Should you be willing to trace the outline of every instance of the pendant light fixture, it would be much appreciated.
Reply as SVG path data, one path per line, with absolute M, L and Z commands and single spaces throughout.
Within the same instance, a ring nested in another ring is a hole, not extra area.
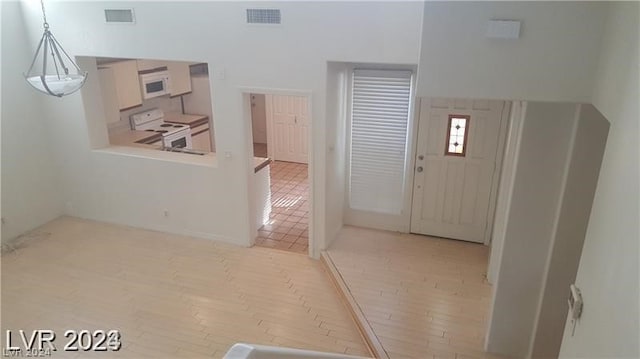
M 40 41 L 28 72 L 24 74 L 25 78 L 30 85 L 39 91 L 53 96 L 60 97 L 74 93 L 82 87 L 87 77 L 87 72 L 81 70 L 62 47 L 49 29 L 49 25 L 47 21 L 43 0 L 41 0 L 44 32 Z M 42 68 L 41 72 L 33 71 L 39 57 L 42 57 Z M 74 73 L 69 73 L 69 67 L 75 67 Z

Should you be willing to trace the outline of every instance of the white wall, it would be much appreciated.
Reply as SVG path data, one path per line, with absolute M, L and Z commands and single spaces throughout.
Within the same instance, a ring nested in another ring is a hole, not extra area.
M 418 89 L 418 96 L 509 99 L 548 101 L 585 102 L 590 100 L 604 18 L 604 3 L 567 2 L 436 2 L 426 1 L 424 8 L 424 20 Z M 515 40 L 491 39 L 485 37 L 487 22 L 492 19 L 510 19 L 522 21 L 521 37 Z
M 562 324 L 567 314 L 567 294 L 570 286 L 575 280 L 586 231 L 607 137 L 609 122 L 591 105 L 581 105 L 578 124 L 571 152 L 571 158 L 562 196 L 562 202 L 548 260 L 544 290 L 540 297 L 539 312 L 536 326 L 535 335 L 532 339 L 532 358 L 556 358 L 559 354 L 564 328 Z
M 640 357 L 639 340 L 639 268 L 638 264 L 640 235 L 638 225 L 640 192 L 638 186 L 640 182 L 638 149 L 640 113 L 639 69 L 640 61 L 638 53 L 640 4 L 636 2 L 612 3 L 607 24 L 593 98 L 593 103 L 610 122 L 610 129 L 576 280 L 576 285 L 581 289 L 584 300 L 584 311 L 573 336 L 570 323 L 566 324 L 560 355 L 567 358 L 586 357 L 618 357 L 635 358 Z
M 347 83 L 349 74 L 348 65 L 330 62 L 327 67 L 326 99 L 327 103 L 327 163 L 332 165 L 327 166 L 327 192 L 335 194 L 327 198 L 327 211 L 326 215 L 327 221 L 327 233 L 326 246 L 328 247 L 336 237 L 343 224 L 346 184 L 346 169 L 347 114 Z
M 497 281 L 493 288 L 494 293 L 487 339 L 487 349 L 491 352 L 496 352 L 516 357 L 523 357 L 528 354 L 537 314 L 539 301 L 543 287 L 544 273 L 560 201 L 561 190 L 569 160 L 572 136 L 575 130 L 577 106 L 573 104 L 528 102 L 524 119 L 521 139 L 502 252 L 502 258 L 499 262 Z
M 312 229 L 320 247 L 324 246 L 327 213 L 340 210 L 339 203 L 328 203 L 325 198 L 326 176 L 338 162 L 327 160 L 327 134 L 325 108 L 327 61 L 398 63 L 417 64 L 423 4 L 416 2 L 377 2 L 373 3 L 317 2 L 256 3 L 259 7 L 274 6 L 282 9 L 283 25 L 274 27 L 244 25 L 244 10 L 250 3 L 226 2 L 131 2 L 126 5 L 135 9 L 137 24 L 121 26 L 104 24 L 103 9 L 114 3 L 100 2 L 53 2 L 47 4 L 47 16 L 56 36 L 71 55 L 201 61 L 208 63 L 210 72 L 219 76 L 211 79 L 217 153 L 230 152 L 231 158 L 219 156 L 217 165 L 197 166 L 141 157 L 124 156 L 90 149 L 106 139 L 99 126 L 101 116 L 90 110 L 99 103 L 93 94 L 95 73 L 90 75 L 85 91 L 89 93 L 84 100 L 77 95 L 61 99 L 46 99 L 47 121 L 55 121 L 54 146 L 57 157 L 65 160 L 60 169 L 67 213 L 77 216 L 226 240 L 246 245 L 250 242 L 249 176 L 253 172 L 249 123 L 243 116 L 242 92 L 244 88 L 269 88 L 312 92 L 313 181 L 318 187 L 312 192 L 314 212 L 319 214 Z M 29 42 L 35 42 L 41 25 L 39 4 L 28 2 L 25 8 L 28 27 L 34 30 Z M 163 217 L 164 208 L 170 211 L 170 218 Z M 341 196 L 341 193 L 326 193 L 326 197 Z M 89 144 L 88 132 L 96 140 Z
M 56 163 L 51 152 L 51 127 L 56 125 L 43 111 L 39 101 L 44 96 L 33 90 L 23 78 L 22 73 L 28 70 L 34 49 L 19 36 L 25 32 L 19 3 L 2 1 L 0 5 L 2 9 L 1 31 L 2 37 L 2 102 L 1 106 L 2 124 L 2 151 L 1 155 L 2 177 L 2 216 L 6 222 L 2 226 L 2 239 L 3 243 L 26 231 L 45 223 L 63 213 L 62 197 L 56 189 L 60 187 Z

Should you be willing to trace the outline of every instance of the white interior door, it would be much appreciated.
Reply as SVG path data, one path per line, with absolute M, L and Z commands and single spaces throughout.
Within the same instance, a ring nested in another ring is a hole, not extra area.
M 308 163 L 308 134 L 309 118 L 307 98 L 303 96 L 275 95 L 267 95 L 266 101 L 269 138 L 268 145 L 270 156 L 274 160 L 304 163 Z
M 482 243 L 490 235 L 496 188 L 501 161 L 504 136 L 505 116 L 509 106 L 503 101 L 445 99 L 431 99 L 425 98 L 421 100 L 415 170 L 411 225 L 411 232 Z

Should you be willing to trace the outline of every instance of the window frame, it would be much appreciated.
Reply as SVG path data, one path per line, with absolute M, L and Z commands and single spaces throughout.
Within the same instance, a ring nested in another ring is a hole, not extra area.
M 466 157 L 466 152 L 468 145 L 468 139 L 471 116 L 469 115 L 463 115 L 451 114 L 448 116 L 447 129 L 447 133 L 445 143 L 445 150 L 444 155 L 447 156 Z M 463 148 L 461 153 L 451 152 L 449 151 L 451 136 L 451 127 L 453 118 L 464 118 L 466 122 L 465 123 L 465 131 L 463 141 Z

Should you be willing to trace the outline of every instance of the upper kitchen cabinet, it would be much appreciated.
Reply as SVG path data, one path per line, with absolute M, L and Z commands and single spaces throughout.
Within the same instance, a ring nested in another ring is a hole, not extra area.
M 121 111 L 142 105 L 142 98 L 139 81 L 137 60 L 126 60 L 110 63 L 103 66 L 112 69 L 116 90 L 118 107 Z
M 137 62 L 138 71 L 147 71 L 154 70 L 168 66 L 167 65 L 167 61 L 158 60 L 138 59 Z
M 171 96 L 177 96 L 186 94 L 192 92 L 191 78 L 190 71 L 189 62 L 166 62 L 166 66 L 168 70 L 171 80 Z

